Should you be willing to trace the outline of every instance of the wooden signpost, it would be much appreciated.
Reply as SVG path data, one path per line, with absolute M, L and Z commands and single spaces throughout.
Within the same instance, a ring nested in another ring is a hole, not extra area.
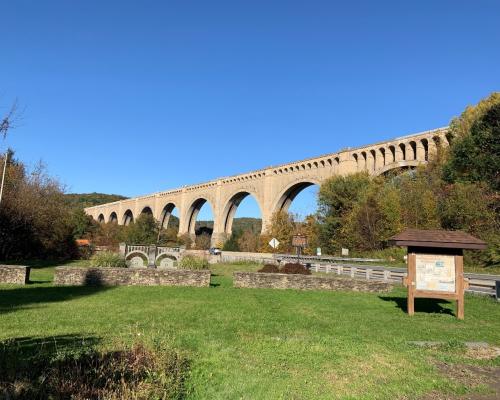
M 301 255 L 304 248 L 307 247 L 308 241 L 307 243 L 307 238 L 305 235 L 301 234 L 297 234 L 292 236 L 292 246 L 296 247 L 297 253 L 297 263 L 300 263 L 300 255 Z
M 408 315 L 414 315 L 414 298 L 433 298 L 449 300 L 456 300 L 457 304 L 456 315 L 458 319 L 464 319 L 464 292 L 468 285 L 463 272 L 463 249 L 486 249 L 486 243 L 470 235 L 460 231 L 426 230 L 408 229 L 390 239 L 391 244 L 408 248 L 408 255 L 407 259 L 408 273 L 403 282 L 408 289 Z

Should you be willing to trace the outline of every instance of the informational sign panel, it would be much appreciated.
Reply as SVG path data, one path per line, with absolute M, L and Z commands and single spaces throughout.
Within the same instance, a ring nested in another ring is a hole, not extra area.
M 348 256 L 349 254 L 349 249 L 345 248 L 342 248 L 341 251 L 341 255 L 344 256 Z
M 303 235 L 294 235 L 292 238 L 292 246 L 297 247 L 306 247 L 307 245 L 307 237 Z
M 427 291 L 434 291 L 455 293 L 456 289 L 455 257 L 450 255 L 416 254 L 416 290 Z

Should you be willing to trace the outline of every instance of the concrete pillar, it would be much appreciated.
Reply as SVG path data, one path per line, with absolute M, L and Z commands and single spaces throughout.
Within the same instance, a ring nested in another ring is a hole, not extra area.
M 418 140 L 416 143 L 416 160 L 419 161 L 425 161 L 425 148 L 421 140 Z
M 375 160 L 371 152 L 369 150 L 366 154 L 367 159 L 366 164 L 366 168 L 371 175 L 374 172 L 375 168 Z
M 435 159 L 435 158 L 437 154 L 437 148 L 435 143 L 433 139 L 429 137 L 428 142 L 428 159 L 429 161 Z
M 439 134 L 440 143 L 441 143 L 443 147 L 449 147 L 450 144 L 445 134 L 441 134 L 440 136 Z
M 403 161 L 404 159 L 402 150 L 399 144 L 398 144 L 396 145 L 395 146 L 395 162 Z
M 384 155 L 381 150 L 382 149 L 378 149 L 374 151 L 376 155 L 375 158 L 375 170 L 378 170 L 383 168 L 385 163 L 384 156 Z
M 229 234 L 228 234 L 221 232 L 215 232 L 215 230 L 212 234 L 211 239 L 211 247 L 220 247 L 220 249 L 229 238 Z
M 348 175 L 357 172 L 357 165 L 356 161 L 353 157 L 353 153 L 347 152 L 343 152 L 339 154 L 339 174 L 342 175 Z
M 189 233 L 188 231 L 189 217 L 191 217 L 187 215 L 189 211 L 188 208 L 191 206 L 186 204 L 186 190 L 184 187 L 182 190 L 179 212 L 179 230 L 178 235 L 181 236 Z

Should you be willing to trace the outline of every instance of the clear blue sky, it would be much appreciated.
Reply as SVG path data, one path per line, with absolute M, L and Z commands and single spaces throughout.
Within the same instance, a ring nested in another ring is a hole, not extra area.
M 500 1 L 492 1 L 296 1 L 28 1 L 18 0 L 2 2 L 0 78 L 0 105 L 5 109 L 15 96 L 26 109 L 22 126 L 12 132 L 7 144 L 15 149 L 18 157 L 32 165 L 41 158 L 71 192 L 102 192 L 135 196 L 334 151 L 347 146 L 355 146 L 446 125 L 451 118 L 492 91 L 500 89 Z

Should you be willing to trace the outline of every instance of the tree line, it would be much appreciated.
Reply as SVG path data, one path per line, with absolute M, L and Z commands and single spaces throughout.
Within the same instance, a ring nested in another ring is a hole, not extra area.
M 324 254 L 338 255 L 344 247 L 360 255 L 365 254 L 383 253 L 388 247 L 388 239 L 405 228 L 463 230 L 486 241 L 489 247 L 486 251 L 467 254 L 466 261 L 485 266 L 500 266 L 500 93 L 494 93 L 474 106 L 469 107 L 450 123 L 451 146 L 439 148 L 435 158 L 425 166 L 405 171 L 397 171 L 381 176 L 374 177 L 364 173 L 332 177 L 321 185 L 318 195 L 318 211 L 299 223 L 295 217 L 285 212 L 279 212 L 274 215 L 267 233 L 261 236 L 253 232 L 239 232 L 228 241 L 230 245 L 246 251 L 268 251 L 289 252 L 294 250 L 291 244 L 292 236 L 300 232 L 309 238 L 306 253 L 314 254 L 319 246 Z M 273 236 L 281 242 L 275 251 L 267 243 Z
M 294 215 L 283 212 L 274 214 L 266 233 L 262 235 L 258 219 L 242 219 L 241 224 L 234 220 L 233 233 L 223 245 L 223 249 L 237 251 L 292 252 L 292 234 L 301 233 L 309 237 L 306 253 L 314 254 L 319 246 L 324 254 L 339 254 L 344 247 L 357 254 L 371 254 L 388 250 L 388 238 L 406 228 L 464 230 L 488 242 L 488 250 L 467 256 L 469 261 L 484 266 L 500 266 L 500 260 L 500 93 L 494 93 L 476 105 L 469 107 L 450 123 L 451 146 L 446 148 L 439 148 L 436 157 L 425 166 L 410 170 L 399 171 L 376 177 L 363 173 L 332 177 L 322 184 L 318 192 L 318 211 L 299 222 Z M 64 187 L 48 175 L 42 164 L 29 171 L 23 163 L 10 154 L 7 165 L 4 195 L 0 208 L 0 259 L 47 258 L 69 258 L 79 256 L 74 239 L 87 238 L 97 245 L 115 246 L 122 241 L 130 243 L 157 243 L 161 245 L 206 248 L 210 247 L 210 236 L 208 231 L 197 236 L 195 242 L 188 236 L 178 236 L 178 220 L 173 216 L 168 228 L 161 228 L 151 215 L 143 214 L 127 227 L 115 223 L 99 224 L 84 213 L 82 206 L 110 201 L 109 195 L 93 194 L 85 196 L 64 194 Z M 275 236 L 280 242 L 278 249 L 272 249 L 267 242 Z M 210 229 L 209 223 L 200 228 Z M 120 196 L 112 195 L 114 200 Z

